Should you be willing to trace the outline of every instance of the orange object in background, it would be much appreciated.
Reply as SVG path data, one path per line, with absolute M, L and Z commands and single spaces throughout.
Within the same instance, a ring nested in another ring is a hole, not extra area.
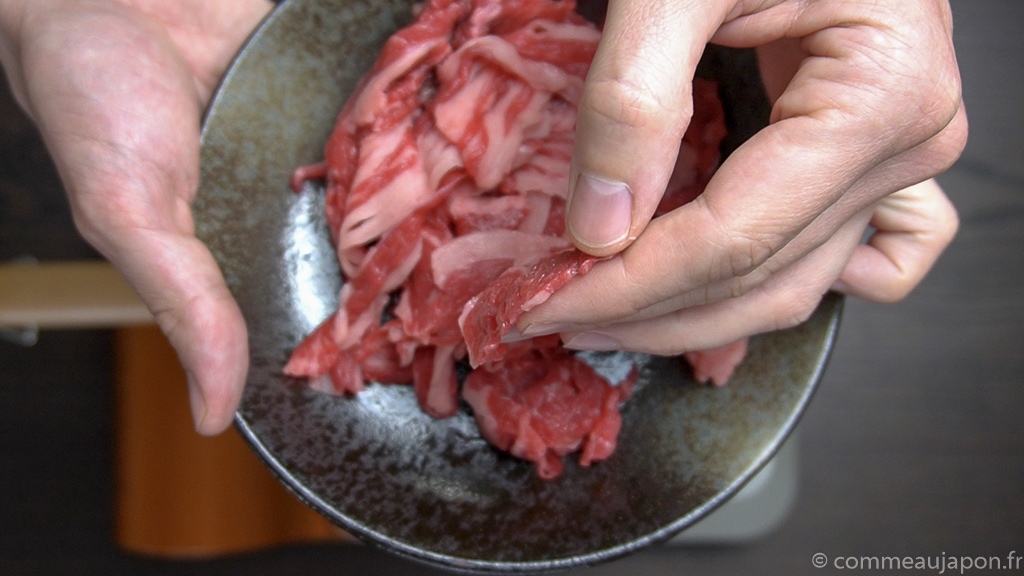
M 186 377 L 171 346 L 155 325 L 119 328 L 115 337 L 116 371 L 116 541 L 129 551 L 171 557 L 200 557 L 249 551 L 269 546 L 306 541 L 353 541 L 350 537 L 294 497 L 272 476 L 233 428 L 214 438 L 200 436 L 193 429 L 186 388 Z

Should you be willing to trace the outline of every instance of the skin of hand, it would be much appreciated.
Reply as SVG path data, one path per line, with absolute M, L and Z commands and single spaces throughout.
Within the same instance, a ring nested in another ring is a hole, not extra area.
M 210 252 L 195 237 L 190 205 L 197 191 L 199 168 L 199 136 L 201 115 L 216 85 L 236 51 L 273 6 L 265 0 L 237 0 L 229 2 L 134 0 L 7 0 L 0 3 L 0 58 L 15 97 L 38 127 L 66 188 L 75 222 L 83 237 L 107 257 L 136 289 L 175 348 L 189 379 L 189 395 L 198 432 L 214 435 L 230 425 L 243 388 L 248 367 L 248 350 L 245 323 Z
M 900 300 L 915 287 L 951 240 L 958 226 L 955 209 L 931 177 L 947 169 L 961 153 L 968 135 L 947 2 L 932 0 L 714 0 L 699 2 L 658 0 L 609 0 L 603 37 L 581 98 L 566 224 L 577 246 L 590 254 L 610 256 L 520 319 L 516 328 L 526 337 L 559 332 L 570 348 L 621 349 L 667 354 L 722 345 L 752 334 L 793 326 L 807 318 L 830 287 L 880 303 Z M 728 157 L 698 199 L 662 217 L 650 220 L 673 168 L 678 144 L 691 116 L 690 82 L 707 41 L 734 47 L 757 47 L 765 85 L 774 103 L 770 124 Z M 860 244 L 869 225 L 874 231 L 868 243 Z

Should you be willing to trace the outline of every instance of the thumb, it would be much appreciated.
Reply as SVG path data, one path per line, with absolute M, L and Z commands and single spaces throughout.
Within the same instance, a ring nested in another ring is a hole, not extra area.
M 196 429 L 203 434 L 216 434 L 227 428 L 231 423 L 243 390 L 248 368 L 248 346 L 244 319 L 208 249 L 192 235 L 171 230 L 127 229 L 119 231 L 116 237 L 97 242 L 140 294 L 176 352 L 187 375 L 189 397 Z
M 692 114 L 691 85 L 696 65 L 707 41 L 724 18 L 725 3 L 688 3 L 657 0 L 610 0 L 602 39 L 591 67 L 579 106 L 565 225 L 572 239 L 582 251 L 600 256 L 618 253 L 640 234 L 653 215 L 671 175 L 682 138 Z M 698 13 L 719 10 L 718 14 Z

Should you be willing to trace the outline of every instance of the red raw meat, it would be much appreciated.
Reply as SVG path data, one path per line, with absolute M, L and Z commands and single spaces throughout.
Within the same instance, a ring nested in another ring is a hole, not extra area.
M 551 295 L 574 277 L 590 270 L 597 258 L 573 249 L 566 250 L 537 262 L 530 269 L 510 268 L 484 290 L 467 303 L 460 319 L 460 326 L 468 347 L 470 364 L 475 368 L 487 362 L 498 362 L 505 356 L 506 345 L 500 339 L 513 328 L 515 323 L 522 314 L 547 300 Z
M 621 422 L 619 406 L 629 395 L 639 374 L 635 368 L 623 382 L 614 387 L 586 363 L 558 348 L 554 348 L 521 355 L 473 371 L 465 380 L 463 396 L 473 409 L 476 420 L 484 437 L 495 446 L 520 458 L 534 462 L 539 476 L 546 479 L 558 476 L 564 467 L 561 457 L 581 449 L 580 464 L 585 466 L 610 456 L 614 449 Z
M 297 347 L 283 370 L 288 375 L 309 377 L 314 388 L 337 394 L 356 394 L 368 382 L 412 384 L 425 412 L 440 419 L 457 413 L 460 400 L 455 365 L 467 359 L 473 368 L 463 386 L 463 397 L 472 407 L 484 437 L 502 449 L 536 463 L 538 475 L 549 479 L 561 472 L 563 455 L 580 449 L 583 466 L 610 456 L 622 421 L 618 411 L 637 378 L 636 370 L 617 388 L 561 346 L 557 335 L 511 344 L 500 342 L 520 316 L 595 264 L 595 259 L 576 250 L 565 236 L 564 215 L 577 103 L 601 33 L 577 14 L 572 0 L 429 0 L 410 25 L 388 39 L 378 60 L 342 109 L 320 163 L 297 169 L 290 184 L 298 192 L 307 179 L 326 179 L 325 213 L 345 279 L 338 310 Z M 681 146 L 679 165 L 660 208 L 671 209 L 699 194 L 718 161 L 718 146 L 726 129 L 714 82 L 694 83 L 695 115 Z

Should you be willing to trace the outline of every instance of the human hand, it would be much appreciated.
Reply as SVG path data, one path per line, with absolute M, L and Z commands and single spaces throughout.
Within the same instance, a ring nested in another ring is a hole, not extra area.
M 681 3 L 652 0 L 610 0 L 603 37 L 580 106 L 566 223 L 578 247 L 589 253 L 614 256 L 557 292 L 548 302 L 520 318 L 518 329 L 525 337 L 560 331 L 570 347 L 596 349 L 620 348 L 664 354 L 719 346 L 749 335 L 791 326 L 807 318 L 831 286 L 871 300 L 890 302 L 904 297 L 921 279 L 951 239 L 958 223 L 954 208 L 930 178 L 952 165 L 965 144 L 967 129 L 951 35 L 951 17 L 947 3 L 924 0 L 849 1 L 739 0 Z M 770 124 L 727 158 L 698 199 L 658 219 L 650 220 L 673 167 L 677 148 L 691 114 L 690 85 L 698 58 L 707 41 L 735 47 L 758 47 L 767 88 L 775 103 Z M 869 223 L 878 230 L 867 245 L 858 245 Z
M 107 257 L 136 289 L 175 348 L 188 376 L 190 400 L 198 432 L 216 434 L 230 424 L 244 385 L 249 362 L 245 323 L 210 252 L 195 237 L 190 205 L 197 191 L 199 168 L 199 132 L 202 112 L 223 72 L 243 41 L 272 7 L 266 0 L 235 0 L 228 2 L 137 0 L 9 0 L 0 4 L 0 56 L 14 95 L 39 128 L 66 188 L 75 222 L 83 237 Z

